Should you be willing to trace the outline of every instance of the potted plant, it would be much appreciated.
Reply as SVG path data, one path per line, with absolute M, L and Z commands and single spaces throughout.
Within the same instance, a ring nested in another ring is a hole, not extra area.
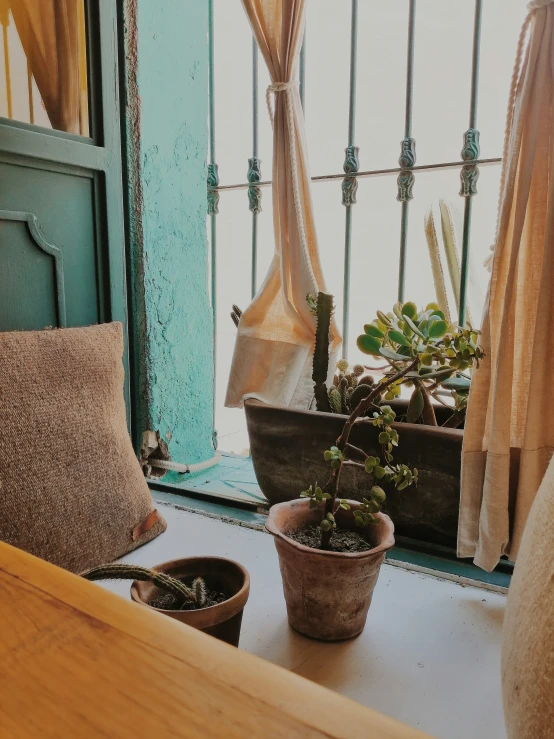
M 113 579 L 132 579 L 131 598 L 143 606 L 159 612 L 238 647 L 244 606 L 248 600 L 250 583 L 249 574 L 243 566 L 231 560 L 217 557 L 191 557 L 162 563 L 150 569 L 130 564 L 111 564 L 94 568 L 81 575 L 90 580 Z
M 384 379 L 391 380 L 379 402 L 387 402 L 396 415 L 392 428 L 402 432 L 403 462 L 419 470 L 418 495 L 403 495 L 388 485 L 385 511 L 394 519 L 397 532 L 403 536 L 452 547 L 456 545 L 460 488 L 460 473 L 464 415 L 470 386 L 468 369 L 484 355 L 477 343 L 478 332 L 469 327 L 448 326 L 438 305 L 432 303 L 419 313 L 413 303 L 396 304 L 390 313 L 379 313 L 374 321 L 366 326 L 358 341 L 359 350 L 385 362 Z M 316 298 L 308 298 L 317 319 L 313 370 L 315 410 L 299 410 L 268 405 L 255 400 L 247 400 L 245 404 L 252 459 L 259 485 L 271 504 L 293 500 L 307 479 L 322 480 L 325 472 L 321 449 L 330 447 L 340 435 L 347 416 L 375 385 L 372 366 L 355 365 L 352 369 L 341 359 L 331 387 L 327 387 L 329 347 L 329 326 L 333 305 L 332 297 L 321 293 Z M 379 453 L 378 430 L 370 424 L 356 424 L 352 431 L 353 444 L 374 456 Z M 367 483 L 359 469 L 349 468 L 343 472 L 341 484 L 346 498 L 362 500 Z M 400 398 L 401 387 L 412 387 L 411 398 Z M 403 371 L 416 356 L 419 360 L 414 368 Z
M 300 500 L 279 503 L 270 509 L 266 527 L 274 536 L 279 557 L 289 621 L 293 628 L 311 637 L 327 640 L 351 638 L 360 633 L 364 626 L 373 591 L 385 553 L 394 545 L 394 529 L 391 519 L 380 510 L 387 497 L 382 485 L 388 485 L 400 492 L 418 483 L 419 469 L 395 461 L 393 456 L 400 439 L 394 408 L 382 401 L 394 397 L 395 389 L 409 378 L 416 389 L 421 389 L 422 378 L 438 379 L 439 373 L 451 373 L 483 356 L 477 342 L 477 333 L 468 329 L 450 330 L 443 318 L 433 313 L 437 320 L 387 319 L 380 337 L 366 331 L 360 342 L 371 354 L 389 355 L 392 369 L 379 382 L 366 383 L 367 389 L 344 422 L 335 444 L 320 453 L 328 469 L 328 481 L 322 488 L 316 483 L 300 494 Z M 360 502 L 340 497 L 344 472 L 355 469 L 365 476 L 367 492 Z M 353 442 L 354 430 L 363 427 L 371 427 L 377 435 L 379 454 L 368 453 Z M 394 353 L 387 345 L 389 341 L 404 347 L 405 351 Z M 410 400 L 410 407 L 416 402 L 421 415 L 425 399 Z M 399 328 L 404 332 L 405 342 L 398 336 Z M 457 348 L 454 356 L 451 347 Z

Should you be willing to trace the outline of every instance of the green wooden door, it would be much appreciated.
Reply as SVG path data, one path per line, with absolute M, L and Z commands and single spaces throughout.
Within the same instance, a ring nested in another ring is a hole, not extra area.
M 122 321 L 126 329 L 126 310 L 123 208 L 119 113 L 116 3 L 112 0 L 75 0 L 82 16 L 81 40 L 86 51 L 80 58 L 86 76 L 88 113 L 85 128 L 86 136 L 37 125 L 33 119 L 46 116 L 43 108 L 39 110 L 39 88 L 32 77 L 32 64 L 26 58 L 27 72 L 24 80 L 17 76 L 17 64 L 21 64 L 24 37 L 19 40 L 17 22 L 22 0 L 0 0 L 4 48 L 4 76 L 0 94 L 5 96 L 3 113 L 11 116 L 0 117 L 0 331 L 41 329 L 47 326 L 80 326 L 115 320 Z M 23 108 L 23 93 L 28 95 L 28 110 Z M 29 86 L 24 92 L 20 89 L 23 83 Z

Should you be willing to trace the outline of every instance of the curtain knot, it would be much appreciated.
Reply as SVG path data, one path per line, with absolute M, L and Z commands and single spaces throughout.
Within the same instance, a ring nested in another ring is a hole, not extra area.
M 554 3 L 554 0 L 532 0 L 528 3 L 527 7 L 530 12 L 534 10 L 543 8 L 550 4 Z
M 266 92 L 266 100 L 269 116 L 273 126 L 274 114 L 271 103 L 271 94 L 274 93 L 284 92 L 294 87 L 299 85 L 298 80 L 292 80 L 288 82 L 275 82 L 269 85 Z
M 291 88 L 294 86 L 298 85 L 298 81 L 294 80 L 287 82 L 277 82 L 273 83 L 268 86 L 268 91 L 274 93 L 283 91 Z

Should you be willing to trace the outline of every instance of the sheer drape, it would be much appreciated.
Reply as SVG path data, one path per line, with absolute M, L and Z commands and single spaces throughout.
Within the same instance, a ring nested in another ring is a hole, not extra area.
M 306 296 L 325 289 L 318 251 L 311 198 L 303 115 L 296 78 L 305 17 L 305 0 L 242 0 L 271 77 L 274 102 L 273 124 L 274 132 L 273 161 L 273 205 L 275 252 L 269 271 L 257 295 L 244 313 L 240 321 L 226 399 L 226 406 L 240 406 L 245 397 L 254 397 L 269 403 L 307 407 L 313 394 L 311 379 L 311 357 L 314 340 L 315 322 L 306 302 Z M 331 350 L 332 358 L 340 343 L 340 336 L 333 321 Z
M 81 120 L 88 130 L 88 122 L 80 109 L 86 105 L 86 79 L 84 97 L 81 91 L 82 82 L 80 78 L 79 39 L 80 20 L 83 25 L 82 0 L 10 0 L 9 4 L 23 48 L 53 128 L 71 133 L 88 133 L 81 130 Z
M 529 511 L 554 449 L 554 80 L 554 7 L 551 0 L 534 0 L 521 37 L 518 54 L 520 58 L 527 25 L 531 36 L 521 62 L 517 63 L 510 102 L 497 236 L 489 294 L 484 316 L 482 342 L 487 356 L 473 377 L 464 438 L 458 554 L 463 557 L 474 556 L 476 564 L 487 570 L 493 570 L 503 552 L 515 560 Z

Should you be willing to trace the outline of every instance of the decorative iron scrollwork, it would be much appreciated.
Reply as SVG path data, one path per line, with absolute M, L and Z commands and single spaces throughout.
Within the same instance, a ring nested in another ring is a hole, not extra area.
M 351 145 L 345 149 L 345 158 L 343 166 L 343 170 L 347 176 L 342 182 L 342 204 L 347 207 L 356 204 L 356 195 L 358 187 L 358 181 L 355 175 L 359 170 L 359 147 Z
M 464 134 L 464 144 L 461 152 L 461 156 L 464 161 L 478 160 L 480 154 L 479 131 L 470 127 Z
M 473 164 L 463 165 L 461 172 L 461 181 L 460 196 L 467 198 L 477 194 L 477 183 L 479 176 L 479 169 L 477 165 Z
M 401 142 L 401 153 L 398 161 L 399 165 L 402 169 L 412 168 L 416 162 L 416 143 L 415 139 L 408 137 Z
M 261 203 L 262 189 L 257 185 L 261 180 L 261 160 L 256 157 L 248 159 L 249 166 L 247 176 L 248 182 L 252 184 L 248 189 L 249 208 L 252 213 L 259 214 L 262 210 Z
M 218 209 L 220 196 L 218 189 L 219 184 L 218 165 L 216 164 L 208 164 L 208 171 L 207 180 L 208 190 L 207 194 L 208 208 L 208 215 L 217 215 L 219 211 Z
M 398 189 L 397 200 L 400 202 L 407 202 L 413 199 L 413 188 L 415 180 L 415 176 L 413 172 L 409 170 L 402 170 L 399 174 L 397 180 Z

